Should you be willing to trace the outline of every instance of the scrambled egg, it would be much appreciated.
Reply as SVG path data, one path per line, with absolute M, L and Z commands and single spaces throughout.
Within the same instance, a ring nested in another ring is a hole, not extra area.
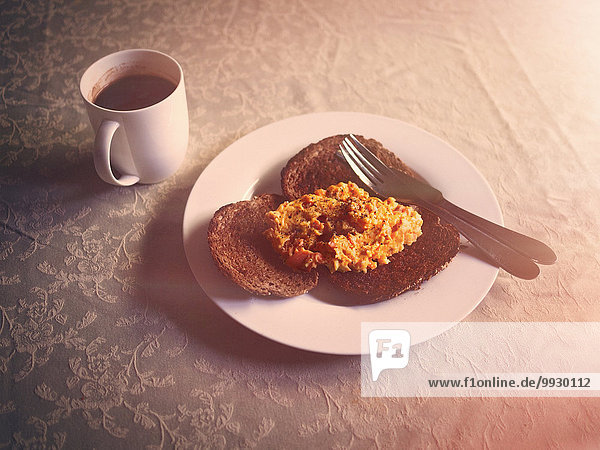
M 313 194 L 307 194 L 295 200 L 282 203 L 277 210 L 268 212 L 267 216 L 270 226 L 264 234 L 290 267 L 301 270 L 310 270 L 321 264 L 325 265 L 331 272 L 338 271 L 346 272 L 352 270 L 365 272 L 389 261 L 388 257 L 395 253 L 402 251 L 405 245 L 411 245 L 421 234 L 422 218 L 413 208 L 399 204 L 391 197 L 383 201 L 375 197 L 370 197 L 367 192 L 351 182 L 346 183 L 342 182 L 325 189 L 319 189 Z

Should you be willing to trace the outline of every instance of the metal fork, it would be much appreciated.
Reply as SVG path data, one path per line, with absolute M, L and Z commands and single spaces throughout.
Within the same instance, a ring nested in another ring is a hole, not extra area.
M 399 171 L 387 166 L 361 143 L 354 135 L 350 134 L 339 146 L 343 157 L 363 183 L 374 192 L 383 196 L 390 196 L 401 202 L 413 204 L 427 209 L 453 225 L 468 240 L 495 264 L 515 276 L 525 279 L 533 279 L 539 275 L 540 270 L 537 264 L 553 264 L 556 260 L 556 255 L 547 245 L 537 240 L 494 223 L 467 211 L 446 200 L 440 191 Z

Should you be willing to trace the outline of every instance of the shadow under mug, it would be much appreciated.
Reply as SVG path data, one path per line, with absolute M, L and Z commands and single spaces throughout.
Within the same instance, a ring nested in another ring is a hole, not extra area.
M 147 49 L 129 49 L 110 54 L 96 61 L 84 73 L 80 81 L 80 91 L 95 135 L 94 150 L 94 164 L 97 172 L 101 179 L 111 184 L 122 186 L 129 186 L 138 182 L 148 184 L 160 182 L 175 173 L 184 159 L 188 144 L 189 134 L 189 120 L 183 73 L 182 69 L 175 59 L 158 51 Z M 116 80 L 133 75 L 148 75 L 160 77 L 175 84 L 175 90 L 165 98 L 149 106 L 131 110 L 119 110 L 98 106 L 94 102 L 101 91 Z

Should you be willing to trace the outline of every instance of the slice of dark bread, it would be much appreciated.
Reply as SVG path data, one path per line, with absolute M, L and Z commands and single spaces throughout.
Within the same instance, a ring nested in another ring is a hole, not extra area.
M 264 194 L 250 200 L 237 202 L 223 206 L 214 215 L 208 226 L 208 243 L 213 258 L 218 268 L 233 281 L 249 292 L 265 296 L 291 297 L 308 292 L 318 284 L 318 271 L 298 272 L 285 265 L 263 234 L 267 227 L 266 213 L 277 208 L 284 198 L 274 194 Z
M 320 188 L 326 188 L 341 181 L 352 181 L 360 185 L 360 181 L 347 164 L 336 155 L 340 145 L 346 135 L 336 135 L 324 139 L 316 143 L 311 144 L 290 159 L 281 172 L 281 185 L 283 194 L 289 199 L 296 199 L 307 193 L 311 193 Z M 407 166 L 390 151 L 383 147 L 381 143 L 373 139 L 367 139 L 362 136 L 355 136 L 385 163 L 412 176 L 417 176 L 414 171 Z
M 430 278 L 444 268 L 458 252 L 460 240 L 458 231 L 451 225 L 440 220 L 438 216 L 426 210 L 420 210 L 423 220 L 422 234 L 415 243 L 389 258 L 390 263 L 364 273 L 356 272 L 336 272 L 329 275 L 333 284 L 351 294 L 358 295 L 348 303 L 372 303 L 392 298 L 407 290 L 418 288 L 422 282 Z M 284 193 L 289 199 L 297 198 L 304 194 L 313 192 L 319 188 L 326 188 L 341 181 L 353 181 L 362 185 L 350 168 L 336 154 L 345 134 L 326 138 L 316 143 L 311 144 L 292 157 L 282 171 L 281 187 Z M 407 166 L 394 154 L 376 140 L 357 136 L 359 140 L 385 163 L 412 176 L 419 178 L 417 174 Z
M 453 226 L 442 222 L 439 217 L 426 210 L 420 209 L 419 211 L 423 219 L 422 234 L 413 244 L 404 248 L 404 250 L 391 256 L 389 265 L 379 265 L 376 269 L 365 272 L 335 272 L 330 275 L 330 280 L 334 285 L 355 296 L 352 300 L 352 304 L 365 303 L 373 303 L 395 297 L 405 291 L 418 288 L 422 283 L 435 275 L 446 267 L 459 250 L 459 234 Z

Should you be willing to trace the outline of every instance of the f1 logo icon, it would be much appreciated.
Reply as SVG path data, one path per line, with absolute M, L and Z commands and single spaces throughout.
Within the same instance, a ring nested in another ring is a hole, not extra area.
M 369 350 L 371 365 L 372 379 L 376 382 L 383 370 L 395 368 L 404 368 L 408 365 L 410 345 L 410 334 L 405 330 L 383 330 L 372 330 L 369 334 Z

